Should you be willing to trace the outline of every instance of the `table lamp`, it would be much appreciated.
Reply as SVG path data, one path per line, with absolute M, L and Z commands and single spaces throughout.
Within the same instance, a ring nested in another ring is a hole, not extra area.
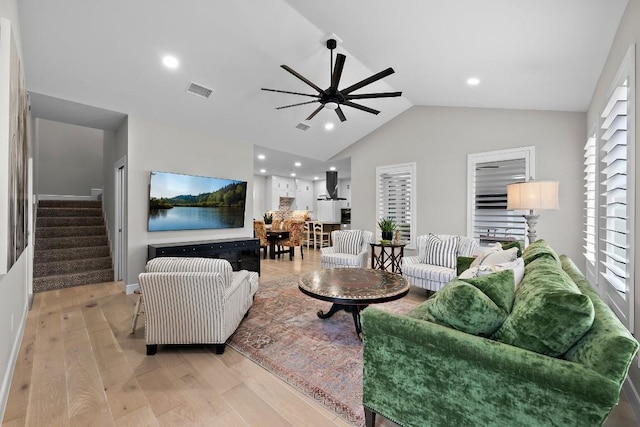
M 516 183 L 507 185 L 507 210 L 528 210 L 530 213 L 522 215 L 527 221 L 529 243 L 536 242 L 536 232 L 535 228 L 540 214 L 534 214 L 534 211 L 549 210 L 559 210 L 558 191 L 559 182 L 555 181 L 527 181 L 529 182 Z

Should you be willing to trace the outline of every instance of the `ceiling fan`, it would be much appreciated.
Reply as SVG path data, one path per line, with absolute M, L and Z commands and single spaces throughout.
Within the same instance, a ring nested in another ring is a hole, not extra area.
M 394 70 L 390 67 L 346 88 L 339 90 L 338 87 L 344 66 L 346 56 L 342 54 L 337 54 L 334 69 L 333 58 L 333 51 L 337 45 L 337 41 L 331 38 L 326 41 L 326 46 L 331 52 L 330 77 L 331 83 L 330 87 L 324 90 L 291 68 L 286 65 L 281 65 L 281 67 L 317 91 L 317 94 L 311 94 L 264 88 L 260 90 L 289 94 L 300 95 L 315 98 L 314 100 L 284 106 L 275 108 L 279 110 L 296 106 L 317 103 L 322 104 L 305 119 L 310 120 L 324 108 L 335 110 L 342 123 L 347 120 L 341 108 L 344 105 L 377 115 L 380 111 L 365 106 L 354 102 L 351 100 L 376 98 L 397 97 L 402 95 L 402 92 L 387 92 L 360 94 L 351 94 L 355 91 L 394 73 Z

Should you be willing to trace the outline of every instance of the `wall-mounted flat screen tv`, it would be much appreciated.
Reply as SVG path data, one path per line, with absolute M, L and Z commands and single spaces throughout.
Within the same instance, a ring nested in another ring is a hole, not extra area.
M 164 231 L 210 229 L 239 228 L 244 227 L 247 182 L 234 180 L 156 171 L 150 171 L 150 187 L 148 226 L 148 231 Z

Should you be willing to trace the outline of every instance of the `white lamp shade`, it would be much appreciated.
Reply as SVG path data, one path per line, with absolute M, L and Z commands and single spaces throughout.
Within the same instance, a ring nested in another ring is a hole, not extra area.
M 507 185 L 507 210 L 559 210 L 558 189 L 559 183 L 555 181 L 531 181 Z
M 324 104 L 324 107 L 328 109 L 333 110 L 337 109 L 339 107 L 338 103 L 330 101 Z

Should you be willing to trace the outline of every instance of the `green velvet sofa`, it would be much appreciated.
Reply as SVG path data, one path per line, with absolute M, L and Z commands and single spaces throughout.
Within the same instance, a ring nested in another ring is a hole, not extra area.
M 638 343 L 601 299 L 570 259 L 564 256 L 558 257 L 544 241 L 538 241 L 524 250 L 525 274 L 517 289 L 513 285 L 513 272 L 509 270 L 470 280 L 456 279 L 406 315 L 393 314 L 372 306 L 362 312 L 363 336 L 363 401 L 367 426 L 374 426 L 377 413 L 403 426 L 601 426 L 618 402 L 620 390 L 631 362 L 638 349 Z

